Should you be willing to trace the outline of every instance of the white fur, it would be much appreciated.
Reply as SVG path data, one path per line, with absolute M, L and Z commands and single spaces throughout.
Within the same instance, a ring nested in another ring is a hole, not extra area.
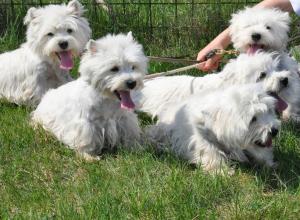
M 176 103 L 170 104 L 168 109 L 160 113 L 158 122 L 147 131 L 150 140 L 165 147 L 169 143 L 173 152 L 192 164 L 201 165 L 205 171 L 222 173 L 226 163 L 229 159 L 232 159 L 244 162 L 248 161 L 246 153 L 251 155 L 257 162 L 270 167 L 274 166 L 272 149 L 271 145 L 263 147 L 257 145 L 255 142 L 266 144 L 271 137 L 271 128 L 279 130 L 280 122 L 275 115 L 275 108 L 276 100 L 272 97 L 267 95 L 260 84 L 250 84 L 242 86 L 234 86 L 223 90 L 221 89 L 214 92 L 195 95 L 180 104 Z
M 91 40 L 87 45 L 87 51 L 82 58 L 79 70 L 81 75 L 77 80 L 68 83 L 56 89 L 53 89 L 46 93 L 38 107 L 32 114 L 32 120 L 36 123 L 41 124 L 46 130 L 52 132 L 60 141 L 84 155 L 97 156 L 105 149 L 111 150 L 117 146 L 134 147 L 140 138 L 140 129 L 136 115 L 132 112 L 120 108 L 120 102 L 114 92 L 123 90 L 130 91 L 126 86 L 126 81 L 131 80 L 137 81 L 135 89 L 141 88 L 143 84 L 142 80 L 147 71 L 147 59 L 143 52 L 142 46 L 135 41 L 130 33 L 127 35 L 109 35 L 96 41 Z
M 270 9 L 255 7 L 251 8 L 246 8 L 232 15 L 231 23 L 229 30 L 234 47 L 242 53 L 246 53 L 249 49 L 249 45 L 256 44 L 263 45 L 263 50 L 268 51 L 275 51 L 279 52 L 278 57 L 279 61 L 278 70 L 287 70 L 294 74 L 293 77 L 297 84 L 300 84 L 299 71 L 299 66 L 297 62 L 286 53 L 286 48 L 288 41 L 288 36 L 290 20 L 289 14 L 274 8 Z M 288 109 L 284 113 L 284 117 L 293 119 L 299 121 L 300 117 L 300 95 L 299 91 L 295 91 L 294 95 L 294 99 L 299 101 L 290 104 Z M 259 34 L 262 38 L 257 41 L 253 41 L 252 34 Z
M 251 8 L 247 8 L 236 13 L 232 15 L 231 24 L 229 28 L 231 39 L 235 48 L 244 53 L 246 52 L 250 44 L 255 43 L 251 37 L 252 34 L 257 33 L 261 34 L 261 39 L 259 43 L 264 45 L 267 50 L 285 51 L 287 46 L 290 18 L 288 12 L 283 12 L 278 9 L 268 9 L 256 7 Z
M 182 102 L 193 94 L 197 94 L 204 91 L 208 92 L 238 84 L 254 83 L 260 81 L 267 81 L 271 91 L 278 93 L 290 106 L 295 106 L 290 108 L 297 112 L 300 100 L 294 94 L 300 93 L 300 82 L 297 76 L 287 71 L 276 72 L 279 64 L 279 60 L 275 54 L 263 53 L 257 53 L 255 56 L 244 54 L 233 60 L 225 66 L 222 72 L 214 74 L 208 74 L 202 77 L 183 76 L 178 76 L 162 77 L 146 80 L 144 88 L 140 91 L 135 92 L 134 97 L 140 110 L 155 116 L 168 107 L 169 103 L 176 102 Z M 284 88 L 280 85 L 280 81 L 286 77 L 288 78 L 288 86 Z M 265 73 L 265 78 L 260 78 L 262 73 Z
M 278 9 L 270 9 L 254 7 L 255 8 L 247 8 L 236 13 L 232 15 L 232 18 L 230 22 L 229 31 L 233 45 L 236 49 L 243 53 L 247 53 L 249 46 L 254 44 L 263 45 L 263 50 L 271 52 L 276 51 L 280 53 L 280 66 L 281 70 L 298 71 L 298 65 L 296 61 L 290 57 L 286 52 L 287 50 L 288 36 L 290 20 L 289 14 L 287 12 L 283 12 Z M 253 34 L 258 34 L 262 37 L 258 41 L 254 41 L 252 37 Z
M 78 56 L 83 50 L 90 36 L 91 31 L 88 23 L 86 19 L 82 17 L 83 7 L 77 0 L 72 0 L 66 5 L 50 5 L 40 8 L 30 8 L 27 13 L 24 22 L 27 26 L 26 42 L 18 49 L 0 55 L 0 98 L 4 98 L 11 102 L 18 104 L 31 105 L 37 105 L 44 94 L 48 89 L 57 87 L 67 82 L 73 80 L 67 70 L 62 70 L 59 64 L 59 60 L 56 53 L 63 51 L 58 44 L 63 41 L 68 42 L 68 48 L 65 49 L 72 52 L 73 56 Z M 72 33 L 68 33 L 68 29 L 72 30 Z

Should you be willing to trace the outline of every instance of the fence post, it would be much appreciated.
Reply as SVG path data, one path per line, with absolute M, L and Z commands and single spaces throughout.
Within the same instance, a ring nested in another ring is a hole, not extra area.
M 11 12 L 10 16 L 14 17 L 13 18 L 12 20 L 16 19 L 15 18 L 14 16 L 16 15 L 14 8 L 14 4 L 13 0 L 11 0 Z
M 179 34 L 178 19 L 178 1 L 176 0 L 174 0 L 175 8 L 175 27 L 176 39 L 179 39 Z
M 153 38 L 153 31 L 152 16 L 152 1 L 150 0 L 148 0 L 149 4 L 149 19 L 148 17 L 149 21 L 150 34 L 150 38 Z

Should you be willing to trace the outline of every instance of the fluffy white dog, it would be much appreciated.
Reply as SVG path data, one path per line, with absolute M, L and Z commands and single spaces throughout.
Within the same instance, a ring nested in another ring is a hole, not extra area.
M 159 114 L 159 119 L 157 124 L 149 128 L 148 133 L 150 140 L 162 145 L 170 144 L 173 152 L 187 161 L 192 164 L 201 165 L 205 171 L 216 173 L 223 172 L 228 160 L 232 159 L 244 162 L 248 161 L 248 154 L 258 163 L 271 167 L 275 165 L 273 160 L 272 145 L 272 138 L 277 135 L 280 123 L 276 115 L 276 99 L 266 93 L 260 83 L 231 87 L 224 90 L 219 90 L 209 93 L 205 92 L 191 97 L 182 103 L 171 104 L 169 108 Z
M 51 132 L 61 141 L 73 149 L 84 155 L 86 159 L 95 158 L 105 150 L 112 150 L 117 146 L 134 147 L 139 140 L 140 136 L 140 129 L 136 115 L 131 110 L 135 107 L 130 95 L 131 91 L 142 87 L 143 83 L 143 78 L 147 71 L 147 59 L 144 54 L 142 46 L 134 40 L 130 31 L 127 36 L 122 34 L 116 35 L 109 35 L 96 41 L 90 40 L 87 46 L 87 51 L 83 56 L 79 67 L 80 77 L 76 80 L 68 83 L 56 89 L 49 90 L 45 95 L 36 109 L 32 114 L 32 120 L 36 123 L 41 124 L 46 130 Z
M 290 20 L 289 14 L 287 12 L 283 12 L 278 9 L 269 9 L 255 7 L 242 10 L 237 13 L 232 15 L 231 23 L 229 30 L 234 47 L 242 53 L 254 54 L 258 51 L 275 51 L 279 52 L 278 55 L 279 62 L 278 69 L 291 71 L 291 73 L 295 75 L 294 79 L 300 84 L 300 78 L 295 77 L 299 75 L 299 65 L 294 59 L 290 57 L 286 51 L 287 50 L 288 36 Z M 297 121 L 300 121 L 300 101 L 293 104 L 290 103 L 289 108 L 284 114 L 284 118 L 290 118 Z M 295 100 L 300 98 L 299 91 L 293 94 Z
M 232 61 L 226 65 L 222 72 L 214 74 L 208 74 L 203 77 L 181 76 L 160 77 L 144 81 L 145 85 L 143 89 L 134 93 L 134 99 L 137 104 L 139 110 L 146 112 L 153 116 L 159 115 L 161 111 L 168 107 L 169 103 L 176 102 L 182 102 L 193 94 L 197 94 L 203 91 L 213 91 L 221 88 L 225 88 L 237 84 L 244 84 L 262 81 L 269 84 L 268 86 L 272 85 L 270 90 L 276 93 L 291 106 L 288 110 L 291 112 L 297 112 L 300 100 L 294 94 L 300 93 L 300 81 L 298 76 L 287 71 L 276 72 L 279 62 L 278 58 L 272 58 L 277 54 L 262 53 L 258 53 L 254 56 L 245 54 L 241 54 L 237 59 L 230 60 Z
M 40 8 L 30 8 L 27 13 L 23 23 L 27 25 L 26 41 L 19 49 L 5 53 L 0 55 L 0 98 L 4 98 L 11 102 L 21 105 L 37 105 L 44 94 L 50 88 L 55 88 L 67 82 L 72 80 L 69 71 L 73 66 L 73 56 L 77 56 L 83 51 L 84 47 L 89 39 L 91 31 L 88 23 L 86 19 L 82 17 L 83 11 L 83 6 L 76 0 L 72 0 L 66 5 L 51 5 Z
M 280 64 L 279 68 L 282 70 L 287 70 L 292 71 L 296 73 L 298 72 L 298 65 L 296 61 L 290 57 L 288 55 L 286 52 L 287 48 L 290 19 L 288 12 L 283 12 L 278 9 L 268 9 L 256 7 L 251 8 L 247 8 L 238 12 L 238 13 L 232 15 L 231 23 L 229 29 L 230 34 L 233 45 L 236 49 L 243 53 L 253 54 L 260 50 L 269 51 L 279 51 Z

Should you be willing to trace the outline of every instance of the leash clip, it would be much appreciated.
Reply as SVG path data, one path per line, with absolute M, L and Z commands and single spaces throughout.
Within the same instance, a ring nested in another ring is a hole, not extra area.
M 210 59 L 216 55 L 217 49 L 214 49 L 210 51 L 205 55 L 205 61 L 209 59 Z
M 235 50 L 229 50 L 217 49 L 213 49 L 207 53 L 205 57 L 205 61 L 208 61 L 206 60 L 210 59 L 216 55 L 224 55 L 222 54 L 237 55 L 235 56 L 239 55 L 239 51 Z

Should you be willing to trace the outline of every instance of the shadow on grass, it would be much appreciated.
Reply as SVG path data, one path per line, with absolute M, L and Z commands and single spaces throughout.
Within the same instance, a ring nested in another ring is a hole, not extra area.
M 283 123 L 282 129 L 280 134 L 276 140 L 274 153 L 275 161 L 278 162 L 278 169 L 274 170 L 251 164 L 234 163 L 236 167 L 241 169 L 241 171 L 257 177 L 259 183 L 263 184 L 266 190 L 279 190 L 286 189 L 292 191 L 297 190 L 300 184 L 300 124 L 289 122 L 287 123 Z M 155 158 L 163 162 L 167 163 L 171 166 L 184 167 L 189 170 L 199 169 L 189 165 L 186 162 L 176 157 L 170 152 L 165 152 L 157 150 L 153 147 L 149 147 L 148 151 L 152 153 Z M 143 126 L 155 123 L 145 114 L 142 115 L 139 115 L 142 122 Z
M 294 191 L 298 189 L 300 184 L 300 149 L 299 145 L 300 135 L 300 124 L 290 122 L 283 124 L 281 133 L 276 140 L 275 148 L 274 153 L 275 161 L 278 162 L 278 167 L 274 170 L 258 166 L 244 165 L 246 164 L 241 165 L 241 170 L 252 175 L 257 175 L 258 181 L 264 184 L 264 188 L 269 191 L 278 190 L 285 190 Z
M 18 105 L 14 103 L 11 103 L 6 100 L 2 99 L 0 99 L 0 107 L 10 108 L 14 108 L 18 107 Z
M 8 101 L 5 99 L 0 99 L 0 111 L 4 109 L 22 109 L 28 111 L 32 111 L 33 109 L 33 107 L 26 106 L 22 105 L 18 105 L 14 103 L 12 103 Z

